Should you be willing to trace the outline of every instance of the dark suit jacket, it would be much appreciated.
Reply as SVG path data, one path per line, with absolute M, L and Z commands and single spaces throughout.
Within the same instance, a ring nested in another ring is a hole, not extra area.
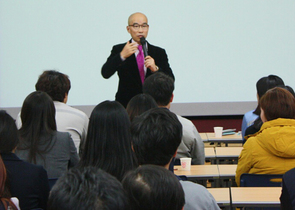
M 280 198 L 281 205 L 281 209 L 286 210 L 294 210 L 295 208 L 295 181 L 294 183 L 295 175 L 295 168 L 293 168 L 285 173 L 283 176 L 282 187 L 282 192 Z
M 10 192 L 12 197 L 17 197 L 19 200 L 20 209 L 24 210 L 36 209 L 39 208 L 46 209 L 49 192 L 49 187 L 47 173 L 43 167 L 35 165 L 25 162 L 21 160 L 13 153 L 7 154 L 1 154 L 4 163 L 7 171 L 7 177 L 8 179 Z
M 112 76 L 116 71 L 119 77 L 119 82 L 118 89 L 116 95 L 116 101 L 118 101 L 125 107 L 126 107 L 130 99 L 134 96 L 138 94 L 142 93 L 142 84 L 136 60 L 135 53 L 129 57 L 124 61 L 121 60 L 120 53 L 125 45 L 126 43 L 113 46 L 111 53 L 106 62 L 102 67 L 101 73 L 104 78 L 108 78 Z M 148 44 L 148 53 L 155 61 L 155 63 L 159 68 L 158 72 L 162 72 L 170 76 L 174 79 L 174 76 L 169 64 L 167 55 L 164 49 Z M 150 69 L 147 68 L 146 77 L 150 76 L 152 73 Z

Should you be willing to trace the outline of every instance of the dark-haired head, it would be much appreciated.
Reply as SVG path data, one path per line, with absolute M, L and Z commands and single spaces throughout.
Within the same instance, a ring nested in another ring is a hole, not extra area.
M 56 130 L 55 112 L 55 108 L 52 100 L 47 93 L 39 91 L 35 91 L 28 95 L 24 101 L 21 111 L 21 116 L 22 126 L 19 131 L 20 137 L 20 143 L 18 147 L 19 150 L 25 150 L 29 149 L 29 162 L 36 162 L 36 155 L 44 153 L 48 151 L 49 147 L 45 148 L 45 150 L 41 151 L 38 148 L 40 144 L 41 136 L 45 137 L 48 136 L 48 141 L 46 144 L 50 146 L 51 136 Z
M 87 210 L 85 209 L 99 210 L 103 209 L 110 210 L 123 210 L 128 209 L 128 199 L 123 188 L 121 184 L 117 179 L 106 172 L 100 169 L 93 167 L 85 167 L 81 168 L 74 168 L 70 169 L 67 173 L 60 177 L 52 189 L 48 201 L 48 210 Z
M 283 88 L 277 87 L 267 91 L 266 94 L 264 94 L 260 100 L 260 105 L 262 114 L 261 119 L 264 121 L 268 121 L 273 120 L 279 118 L 295 119 L 295 99 L 293 95 L 287 90 Z
M 131 131 L 133 148 L 136 155 L 138 159 L 139 165 L 146 164 L 152 164 L 156 165 L 165 166 L 170 162 L 178 147 L 181 142 L 182 136 L 182 126 L 178 119 L 176 115 L 165 108 L 154 108 L 147 111 L 142 114 L 134 119 L 131 125 Z
M 259 99 L 270 89 L 278 86 L 285 85 L 283 81 L 279 76 L 274 75 L 270 75 L 266 77 L 263 77 L 257 81 L 256 85 L 257 93 Z M 255 114 L 260 115 L 260 106 L 258 102 L 258 105 L 254 112 Z
M 152 108 L 154 108 L 158 107 L 157 103 L 155 101 L 150 95 L 146 94 L 139 94 L 135 96 L 134 96 L 129 102 L 126 108 L 128 114 L 130 118 L 131 123 L 132 122 L 134 117 L 135 117 Z
M 45 71 L 40 75 L 38 80 L 35 86 L 36 90 L 45 92 L 55 101 L 64 102 L 65 97 L 67 96 L 71 87 L 71 84 L 69 79 L 68 76 L 57 71 L 53 70 L 48 70 L 46 71 Z
M 157 72 L 150 76 L 146 79 L 143 85 L 143 93 L 151 95 L 155 100 L 159 107 L 160 106 L 166 106 L 170 103 L 173 96 L 174 86 L 174 82 L 173 78 L 163 73 L 159 72 Z
M 180 210 L 184 207 L 185 201 L 184 192 L 181 185 L 179 181 L 173 173 L 163 167 L 154 165 L 143 165 L 135 170 L 128 173 L 125 177 L 122 182 L 124 188 L 129 198 L 129 202 L 132 210 L 138 210 L 136 209 L 147 210 L 153 209 L 162 210 Z
M 81 157 L 80 164 L 82 166 L 95 166 L 108 172 L 121 180 L 126 172 L 137 167 L 137 162 L 131 147 L 130 124 L 129 117 L 124 107 L 119 103 L 115 101 L 104 101 L 95 107 L 91 114 L 88 129 L 86 141 Z
M 9 153 L 13 151 L 16 147 L 19 141 L 17 128 L 14 120 L 6 111 L 2 110 L 0 112 L 0 153 Z

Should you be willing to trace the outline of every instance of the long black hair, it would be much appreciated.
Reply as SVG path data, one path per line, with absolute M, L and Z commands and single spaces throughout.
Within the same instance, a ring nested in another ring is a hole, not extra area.
M 92 112 L 90 118 L 87 135 L 85 146 L 82 153 L 80 163 L 80 167 L 90 166 L 94 166 L 104 170 L 116 177 L 121 181 L 126 172 L 137 167 L 137 162 L 131 146 L 130 121 L 127 113 L 124 107 L 119 103 L 115 101 L 104 101 L 96 106 Z
M 29 150 L 28 161 L 32 163 L 36 163 L 36 156 L 39 155 L 42 157 L 42 154 L 46 153 L 50 150 L 53 145 L 51 142 L 52 140 L 52 135 L 56 130 L 55 112 L 55 108 L 52 100 L 48 94 L 44 92 L 39 91 L 35 91 L 28 95 L 24 101 L 21 111 L 22 126 L 19 131 L 20 137 L 20 143 L 17 149 L 20 150 Z M 43 150 L 40 149 L 39 145 L 46 145 Z M 42 136 L 42 141 L 40 140 Z

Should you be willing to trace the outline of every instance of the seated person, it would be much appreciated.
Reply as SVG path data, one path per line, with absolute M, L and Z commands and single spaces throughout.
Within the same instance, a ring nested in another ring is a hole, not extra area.
M 118 101 L 103 101 L 94 108 L 91 114 L 85 146 L 80 158 L 79 167 L 93 166 L 102 169 L 114 176 L 120 181 L 122 180 L 127 171 L 137 168 L 138 164 L 134 153 L 132 149 L 130 129 L 130 120 L 126 110 Z
M 205 160 L 204 145 L 203 141 L 194 124 L 189 120 L 181 116 L 177 115 L 178 119 L 182 125 L 183 129 L 183 134 L 181 143 L 178 148 L 176 158 L 178 160 L 183 157 L 187 157 L 192 158 L 192 164 L 196 165 L 200 165 L 204 164 Z M 169 76 L 161 72 L 157 72 L 152 75 L 146 79 L 143 85 L 143 93 L 151 95 L 155 100 L 157 102 L 158 106 L 163 108 L 170 109 L 170 107 L 174 97 L 173 90 L 174 92 L 174 80 Z
M 259 103 L 261 111 L 260 116 L 263 124 L 259 132 L 249 137 L 249 138 L 243 146 L 243 149 L 239 157 L 236 173 L 236 180 L 238 187 L 240 184 L 240 177 L 242 173 L 261 174 L 283 174 L 295 166 L 295 99 L 291 93 L 285 89 L 277 87 L 267 91 L 261 98 Z
M 139 167 L 133 171 L 129 172 L 124 178 L 122 182 L 124 188 L 129 198 L 129 202 L 131 206 L 130 210 L 139 210 L 137 209 L 146 210 L 156 209 L 159 210 L 182 210 L 185 202 L 184 193 L 181 185 L 179 181 L 174 174 L 163 167 L 158 166 L 154 165 L 144 165 Z
M 176 155 L 177 150 L 182 138 L 182 126 L 175 114 L 164 108 L 153 108 L 136 117 L 131 124 L 132 145 L 140 165 L 151 164 L 161 166 L 168 170 L 173 157 Z M 205 187 L 201 185 L 193 183 L 189 181 L 179 181 L 182 186 L 185 194 L 185 202 L 184 209 L 209 210 L 213 209 L 220 210 L 215 200 Z
M 253 134 L 257 132 L 260 128 L 262 124 L 261 120 L 259 119 L 256 121 L 260 114 L 260 109 L 259 102 L 255 110 L 250 111 L 246 113 L 245 114 L 243 118 L 241 131 L 242 131 L 243 144 L 245 141 L 244 137 L 250 134 Z M 258 103 L 260 98 L 264 95 L 266 91 L 270 89 L 284 84 L 283 80 L 279 77 L 275 75 L 268 75 L 270 76 L 260 78 L 256 83 L 257 97 Z M 247 133 L 246 130 L 249 126 L 254 126 L 250 128 L 249 129 Z
M 150 95 L 146 94 L 139 94 L 135 96 L 128 102 L 126 109 L 127 112 L 130 118 L 131 123 L 132 122 L 134 117 L 135 117 L 152 108 L 154 108 L 158 107 L 157 103 L 155 101 Z
M 71 86 L 71 83 L 68 76 L 64 74 L 57 71 L 52 70 L 48 70 L 43 72 L 40 76 L 35 86 L 36 91 L 42 91 L 47 93 L 52 99 L 56 110 L 56 114 L 55 118 L 56 122 L 57 130 L 61 132 L 69 132 L 74 142 L 78 152 L 80 153 L 80 141 L 81 143 L 81 148 L 86 138 L 88 123 L 88 116 L 83 112 L 66 104 L 68 100 L 68 97 Z M 21 129 L 21 124 L 20 113 L 16 120 L 17 127 Z
M 23 160 L 37 165 L 41 165 L 45 168 L 50 179 L 59 177 L 71 167 L 75 166 L 78 163 L 79 159 L 76 148 L 72 139 L 68 132 L 58 132 L 56 129 L 55 112 L 55 108 L 52 100 L 46 92 L 36 91 L 27 96 L 23 104 L 21 111 L 22 126 L 19 131 L 20 142 L 19 143 L 16 150 L 16 155 Z
M 13 153 L 19 141 L 18 137 L 17 130 L 14 119 L 8 114 L 2 110 L 0 112 L 0 152 L 6 169 L 8 186 L 9 186 L 8 191 L 9 190 L 12 197 L 17 197 L 19 200 L 19 205 L 22 210 L 28 210 L 40 208 L 42 209 L 46 209 L 47 201 L 49 193 L 49 189 L 47 173 L 43 167 L 35 165 L 25 162 L 21 160 Z
M 106 172 L 102 170 L 95 167 L 77 167 L 71 169 L 65 174 L 61 177 L 58 180 L 52 189 L 48 201 L 48 205 L 47 210 L 100 210 L 104 209 L 111 210 L 128 210 L 128 199 L 124 190 L 121 183 L 117 179 Z

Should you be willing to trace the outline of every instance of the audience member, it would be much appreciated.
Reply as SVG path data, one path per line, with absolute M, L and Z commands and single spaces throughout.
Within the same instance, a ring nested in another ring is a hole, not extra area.
M 139 167 L 133 171 L 129 172 L 124 178 L 122 182 L 124 188 L 129 198 L 129 202 L 132 210 L 139 210 L 137 209 L 146 210 L 156 209 L 159 210 L 182 210 L 185 203 L 185 199 L 183 190 L 182 186 L 176 176 L 171 172 L 163 167 L 158 166 L 154 165 L 144 165 Z
M 40 208 L 42 209 L 46 209 L 47 201 L 49 192 L 48 179 L 45 169 L 41 166 L 34 165 L 23 161 L 18 158 L 13 152 L 19 142 L 17 128 L 14 119 L 8 114 L 2 110 L 0 112 L 0 152 L 6 169 L 7 175 L 7 189 L 13 197 L 17 197 L 19 200 L 19 205 L 22 210 L 28 210 Z
M 11 199 L 11 196 L 9 190 L 7 189 L 6 180 L 7 175 L 6 173 L 6 169 L 0 154 L 0 210 L 17 210 L 19 209 Z
M 78 167 L 71 169 L 59 179 L 52 189 L 49 197 L 47 210 L 123 210 L 128 209 L 128 199 L 124 190 L 121 183 L 114 177 L 102 170 L 94 167 L 86 167 L 80 168 Z
M 277 87 L 267 91 L 260 100 L 259 104 L 261 111 L 260 116 L 263 124 L 259 132 L 251 136 L 244 145 L 241 153 L 239 157 L 236 173 L 236 181 L 239 187 L 240 183 L 240 177 L 242 173 L 261 174 L 283 174 L 295 166 L 295 99 L 290 92 L 282 88 Z
M 275 75 L 268 75 L 270 76 L 260 78 L 257 82 L 256 84 L 257 96 L 258 104 L 255 110 L 250 111 L 246 113 L 245 114 L 243 118 L 242 125 L 242 129 L 241 127 L 242 132 L 243 144 L 246 142 L 245 136 L 256 133 L 260 128 L 262 124 L 262 122 L 259 116 L 260 114 L 260 108 L 259 101 L 262 96 L 266 93 L 266 91 L 272 88 L 282 85 L 284 86 L 284 84 L 283 80 L 279 77 Z M 246 129 L 249 128 L 248 130 Z
M 155 108 L 145 112 L 134 119 L 131 125 L 132 145 L 140 165 L 152 164 L 164 167 L 168 170 L 171 160 L 176 153 L 182 137 L 182 126 L 175 114 L 164 108 Z M 184 210 L 193 209 L 202 209 L 206 210 L 215 209 L 220 209 L 212 196 L 204 186 L 187 181 L 180 181 L 185 194 L 185 203 Z
M 43 72 L 40 76 L 35 86 L 36 91 L 42 91 L 47 93 L 51 97 L 54 102 L 54 105 L 56 110 L 56 114 L 55 118 L 56 120 L 57 130 L 61 132 L 69 132 L 74 142 L 78 152 L 80 152 L 79 147 L 81 141 L 82 146 L 86 138 L 88 123 L 88 116 L 83 112 L 66 104 L 68 100 L 69 91 L 71 87 L 71 83 L 68 76 L 57 71 L 52 70 L 48 70 Z M 20 113 L 16 120 L 18 128 L 22 127 L 21 126 Z
M 283 176 L 282 183 L 282 192 L 280 197 L 281 209 L 284 210 L 294 210 L 295 208 L 295 184 L 294 180 L 295 176 L 295 168 L 293 168 L 285 173 Z
M 126 110 L 130 118 L 131 123 L 132 122 L 134 117 L 135 117 L 152 108 L 154 108 L 158 107 L 157 103 L 155 101 L 150 95 L 144 94 L 138 94 L 131 99 L 127 105 Z
M 178 115 L 177 114 L 178 119 L 181 123 L 183 128 L 183 135 L 181 143 L 177 151 L 176 159 L 183 157 L 192 157 L 192 164 L 204 164 L 205 160 L 204 148 L 204 144 L 202 139 L 196 128 L 193 123 L 189 120 Z M 159 107 L 170 109 L 170 106 L 173 100 L 174 94 L 173 95 L 174 87 L 174 80 L 170 77 L 160 72 L 157 72 L 152 75 L 146 79 L 143 85 L 143 93 L 151 95 L 157 103 Z
M 42 165 L 47 171 L 49 178 L 58 178 L 70 167 L 74 166 L 78 163 L 79 159 L 76 148 L 72 139 L 68 132 L 60 132 L 56 131 L 55 112 L 55 108 L 52 100 L 46 92 L 36 91 L 28 95 L 24 101 L 21 111 L 21 116 L 22 126 L 19 131 L 20 137 L 20 141 L 16 151 L 16 155 L 28 162 L 38 165 Z
M 92 112 L 90 118 L 87 137 L 85 147 L 81 156 L 80 165 L 81 167 L 92 166 L 102 169 L 114 176 L 120 181 L 122 180 L 126 172 L 137 167 L 137 161 L 131 146 L 130 125 L 129 117 L 124 107 L 119 102 L 113 101 L 104 101 L 96 106 Z

